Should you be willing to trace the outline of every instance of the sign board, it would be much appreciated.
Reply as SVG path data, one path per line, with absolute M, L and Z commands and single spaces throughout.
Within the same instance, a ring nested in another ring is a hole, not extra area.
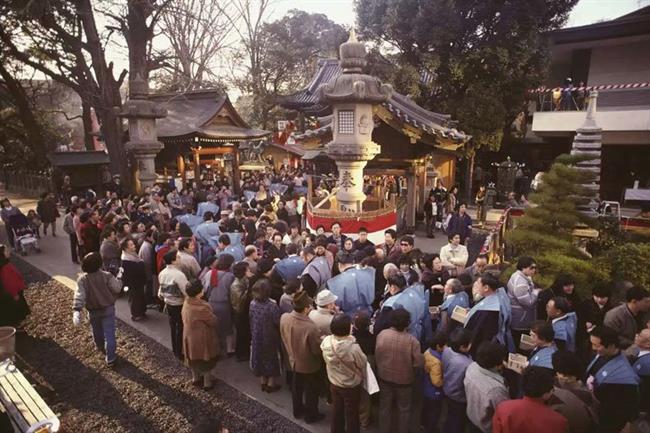
M 456 306 L 452 312 L 451 317 L 451 319 L 463 324 L 466 322 L 468 313 L 469 313 L 469 309 L 464 308 L 459 306 Z
M 521 374 L 528 364 L 528 360 L 524 355 L 511 353 L 508 355 L 507 368 L 519 374 Z

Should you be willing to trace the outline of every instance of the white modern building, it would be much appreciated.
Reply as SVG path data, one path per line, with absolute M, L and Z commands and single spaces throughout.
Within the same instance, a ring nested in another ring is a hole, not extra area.
M 606 199 L 622 200 L 626 188 L 632 188 L 636 180 L 641 188 L 650 188 L 650 6 L 613 20 L 584 26 L 561 29 L 550 33 L 552 62 L 545 89 L 536 92 L 529 108 L 532 119 L 525 141 L 547 160 L 570 150 L 575 132 L 583 123 L 586 116 L 584 98 L 592 89 L 598 91 L 596 122 L 602 129 L 602 161 L 601 196 Z M 563 92 L 567 78 L 571 78 L 575 89 Z

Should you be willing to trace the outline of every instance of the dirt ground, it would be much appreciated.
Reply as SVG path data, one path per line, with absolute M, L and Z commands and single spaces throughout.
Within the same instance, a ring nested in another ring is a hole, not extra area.
M 17 364 L 62 422 L 62 431 L 69 433 L 118 433 L 135 432 L 142 433 L 191 432 L 193 424 L 209 416 L 220 416 L 231 433 L 248 432 L 305 432 L 305 430 L 219 380 L 214 389 L 208 392 L 191 387 L 189 370 L 177 361 L 169 350 L 118 320 L 117 338 L 119 365 L 113 370 L 106 367 L 102 356 L 95 349 L 87 322 L 77 328 L 72 325 L 72 291 L 18 258 L 11 259 L 23 273 L 30 286 L 25 295 L 32 311 L 17 339 Z

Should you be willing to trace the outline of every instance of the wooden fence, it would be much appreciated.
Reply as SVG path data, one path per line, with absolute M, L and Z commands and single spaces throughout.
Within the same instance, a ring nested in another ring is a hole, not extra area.
M 51 176 L 36 174 L 5 169 L 0 169 L 0 182 L 4 184 L 4 189 L 11 192 L 36 196 L 44 192 L 54 192 L 55 190 L 53 179 Z

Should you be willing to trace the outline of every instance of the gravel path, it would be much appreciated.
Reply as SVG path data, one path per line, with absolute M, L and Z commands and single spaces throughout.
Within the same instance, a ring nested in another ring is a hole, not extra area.
M 59 414 L 64 431 L 71 433 L 116 433 L 133 432 L 142 433 L 191 432 L 192 425 L 208 416 L 220 415 L 231 433 L 256 432 L 305 432 L 307 431 L 218 380 L 214 389 L 208 392 L 189 386 L 190 375 L 188 370 L 175 359 L 167 349 L 118 320 L 117 337 L 119 364 L 115 371 L 106 367 L 101 355 L 95 350 L 87 323 L 77 328 L 72 325 L 71 314 L 72 291 L 15 256 L 13 261 L 23 273 L 30 286 L 25 294 L 32 312 L 17 340 L 17 363 L 55 413 Z

